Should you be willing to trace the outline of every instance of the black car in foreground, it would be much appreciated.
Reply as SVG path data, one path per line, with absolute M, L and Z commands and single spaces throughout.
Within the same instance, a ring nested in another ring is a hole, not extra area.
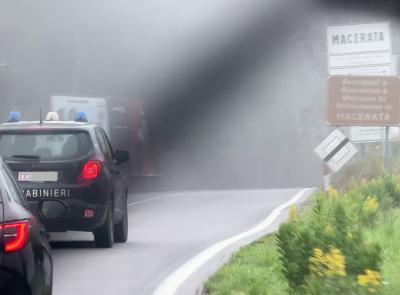
M 44 226 L 30 213 L 27 202 L 19 190 L 15 182 L 11 173 L 6 166 L 4 162 L 0 158 L 0 295 L 52 295 L 52 261 L 50 248 Z
M 27 201 L 32 212 L 42 220 L 47 230 L 51 232 L 69 231 L 67 230 L 93 232 L 96 246 L 110 248 L 114 242 L 126 242 L 128 234 L 127 197 L 128 190 L 125 181 L 125 176 L 121 170 L 119 165 L 129 159 L 128 151 L 118 150 L 114 152 L 105 131 L 97 125 L 83 122 L 45 121 L 4 123 L 0 125 L 0 154 L 11 169 Z

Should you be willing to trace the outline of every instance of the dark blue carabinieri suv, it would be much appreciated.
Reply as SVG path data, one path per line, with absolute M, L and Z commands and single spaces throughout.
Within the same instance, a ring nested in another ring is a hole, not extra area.
M 26 199 L 33 214 L 42 220 L 47 230 L 51 232 L 67 230 L 93 232 L 96 247 L 112 247 L 114 242 L 126 242 L 128 237 L 127 192 L 125 176 L 120 167 L 121 163 L 128 161 L 129 155 L 127 151 L 121 150 L 114 151 L 105 132 L 100 126 L 84 122 L 56 121 L 35 121 L 6 123 L 0 125 L 0 154 L 11 169 Z

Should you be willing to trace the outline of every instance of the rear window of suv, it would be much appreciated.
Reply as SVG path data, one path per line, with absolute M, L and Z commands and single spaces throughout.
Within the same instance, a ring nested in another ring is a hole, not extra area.
M 36 159 L 45 161 L 60 160 L 70 160 L 82 157 L 88 154 L 92 149 L 91 139 L 88 133 L 84 131 L 52 131 L 42 132 L 44 131 L 16 132 L 8 132 L 0 133 L 0 155 L 5 158 L 18 160 L 21 159 Z

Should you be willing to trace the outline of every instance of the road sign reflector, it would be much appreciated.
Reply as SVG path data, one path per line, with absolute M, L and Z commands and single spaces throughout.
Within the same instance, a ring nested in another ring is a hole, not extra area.
M 335 129 L 330 135 L 322 141 L 320 145 L 315 148 L 315 151 L 319 157 L 323 160 L 332 171 L 336 172 L 340 170 L 357 152 L 356 148 L 346 137 L 339 129 Z

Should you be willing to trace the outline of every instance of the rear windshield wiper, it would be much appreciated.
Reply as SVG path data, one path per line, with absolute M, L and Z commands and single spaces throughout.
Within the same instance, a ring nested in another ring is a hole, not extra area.
M 31 159 L 38 160 L 41 158 L 37 155 L 12 155 L 12 158 L 16 158 Z

